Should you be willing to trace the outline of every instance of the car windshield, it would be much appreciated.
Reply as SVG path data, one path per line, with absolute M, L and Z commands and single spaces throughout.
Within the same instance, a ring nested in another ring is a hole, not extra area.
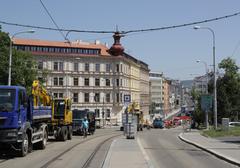
M 0 112 L 10 112 L 14 110 L 15 100 L 14 102 L 15 98 L 15 90 L 13 89 L 0 89 Z

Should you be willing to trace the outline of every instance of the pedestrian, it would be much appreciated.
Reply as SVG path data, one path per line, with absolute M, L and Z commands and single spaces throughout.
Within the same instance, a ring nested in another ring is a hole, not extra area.
M 84 117 L 84 119 L 82 123 L 83 133 L 84 137 L 88 137 L 87 136 L 89 125 L 89 123 L 87 117 Z

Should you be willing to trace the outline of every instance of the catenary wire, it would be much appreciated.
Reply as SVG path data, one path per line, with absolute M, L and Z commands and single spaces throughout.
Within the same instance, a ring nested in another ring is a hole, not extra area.
M 59 27 L 51 15 L 47 8 L 42 1 L 43 0 L 40 0 L 40 2 L 43 7 L 52 21 L 57 28 L 58 30 L 65 40 L 68 39 L 66 37 L 60 29 Z
M 142 29 L 131 30 L 125 31 L 120 31 L 121 34 L 126 34 L 143 32 L 156 31 L 169 29 L 173 29 L 183 27 L 190 26 L 198 24 L 206 23 L 220 20 L 229 18 L 240 15 L 240 12 L 236 12 L 236 13 L 231 14 L 215 18 L 199 21 L 187 23 L 177 25 L 160 27 L 156 28 Z M 86 30 L 69 29 L 65 29 L 59 28 L 60 29 L 54 28 L 41 26 L 37 26 L 31 25 L 14 23 L 3 21 L 0 20 L 0 23 L 3 24 L 7 25 L 23 27 L 39 29 L 55 31 L 73 32 L 84 33 L 91 33 L 108 34 L 112 34 L 116 32 L 114 31 L 110 31 Z

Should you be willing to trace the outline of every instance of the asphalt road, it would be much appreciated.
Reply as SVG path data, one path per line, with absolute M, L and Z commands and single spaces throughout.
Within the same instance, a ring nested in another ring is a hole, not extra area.
M 81 136 L 73 136 L 73 139 L 65 142 L 57 142 L 51 139 L 50 141 L 44 150 L 35 150 L 31 153 L 24 157 L 16 157 L 0 156 L 0 168 L 47 168 L 45 167 L 54 168 L 79 168 L 83 167 L 86 161 L 100 143 L 104 141 L 114 135 L 121 134 L 123 133 L 114 129 L 102 129 L 97 131 L 93 136 L 88 136 L 86 139 Z M 103 144 L 99 150 L 94 156 L 94 158 L 89 166 L 84 166 L 87 167 L 97 167 L 102 164 L 104 160 L 112 140 L 108 140 L 105 144 Z
M 213 156 L 193 146 L 181 141 L 177 136 L 183 130 L 180 128 L 175 128 L 171 129 L 152 129 L 148 131 L 147 130 L 140 132 L 138 137 L 142 146 L 154 167 L 158 168 L 232 168 L 237 166 L 232 165 Z

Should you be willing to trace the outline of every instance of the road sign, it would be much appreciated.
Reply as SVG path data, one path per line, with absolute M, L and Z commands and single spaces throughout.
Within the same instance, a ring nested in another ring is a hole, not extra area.
M 130 103 L 131 101 L 131 95 L 124 95 L 124 103 Z
M 210 111 L 210 110 L 212 107 L 212 96 L 208 95 L 202 95 L 201 98 L 201 109 L 206 112 Z

